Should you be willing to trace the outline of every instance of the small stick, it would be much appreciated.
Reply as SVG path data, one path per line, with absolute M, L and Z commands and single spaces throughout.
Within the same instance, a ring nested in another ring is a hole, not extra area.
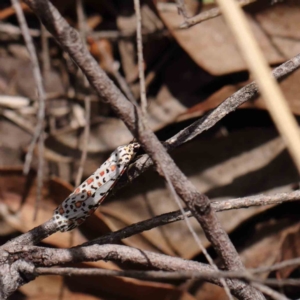
M 143 54 L 142 36 L 141 29 L 141 20 L 140 1 L 138 0 L 134 0 L 134 5 L 136 14 L 137 38 L 138 59 L 139 78 L 140 80 L 140 88 L 141 108 L 142 112 L 144 117 L 145 117 L 147 108 L 147 103 L 145 85 L 144 65 Z
M 29 146 L 25 161 L 24 168 L 24 173 L 27 175 L 29 171 L 32 160 L 34 149 L 39 138 L 40 140 L 38 147 L 38 171 L 37 196 L 34 215 L 34 220 L 36 220 L 38 208 L 42 197 L 43 176 L 44 154 L 44 145 L 43 136 L 45 112 L 45 94 L 43 85 L 42 81 L 42 77 L 35 48 L 31 37 L 28 28 L 22 9 L 20 5 L 19 0 L 11 0 L 14 7 L 23 36 L 30 56 L 31 62 L 33 66 L 33 73 L 34 77 L 37 87 L 38 91 L 39 105 L 37 119 L 37 123 L 34 135 L 31 143 Z

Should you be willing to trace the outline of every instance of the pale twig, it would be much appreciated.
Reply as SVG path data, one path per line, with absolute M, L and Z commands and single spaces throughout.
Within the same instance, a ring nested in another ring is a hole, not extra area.
M 99 244 L 114 243 L 139 233 L 161 226 L 171 223 L 183 220 L 183 216 L 181 211 L 175 211 L 157 216 L 153 218 L 136 223 L 119 230 L 100 237 L 91 241 L 84 243 L 83 246 L 95 244 Z M 300 190 L 288 193 L 281 193 L 273 195 L 259 195 L 241 198 L 213 202 L 212 205 L 213 209 L 217 211 L 224 211 L 234 209 L 247 208 L 252 206 L 271 205 L 280 204 L 285 202 L 296 201 L 300 200 Z M 4 246 L 6 247 L 12 245 L 27 245 L 36 244 L 43 239 L 57 231 L 56 225 L 51 219 L 43 224 L 17 237 Z M 188 217 L 192 217 L 191 212 L 186 209 L 185 215 Z M 269 269 L 262 269 L 261 272 L 267 272 Z M 296 265 L 299 262 L 295 261 Z M 300 265 L 300 258 L 299 263 Z
M 42 23 L 41 24 L 41 35 L 42 53 L 42 67 L 44 78 L 46 78 L 50 69 L 50 56 L 49 51 L 48 36 L 48 32 Z
M 137 37 L 136 35 L 137 43 L 138 66 L 139 72 L 140 88 L 141 108 L 144 117 L 146 116 L 147 104 L 146 94 L 145 83 L 144 67 L 143 50 L 142 38 L 141 29 L 142 25 L 141 24 L 141 18 L 140 1 L 138 0 L 134 0 L 134 4 L 136 15 L 136 25 Z
M 176 2 L 179 15 L 182 15 L 184 19 L 184 20 L 188 20 L 189 19 L 186 8 L 184 1 L 185 0 L 175 0 Z
M 90 100 L 88 96 L 86 96 L 86 98 L 84 102 L 85 104 L 85 119 L 86 123 L 84 129 L 82 143 L 82 152 L 79 166 L 75 182 L 75 186 L 79 186 L 80 182 L 81 182 L 84 168 L 84 166 L 87 156 L 90 132 L 90 116 L 91 104 Z
M 226 278 L 231 279 L 239 279 L 247 281 L 247 282 L 263 284 L 275 286 L 283 286 L 287 285 L 292 286 L 299 286 L 300 279 L 262 279 L 252 276 L 257 273 L 253 270 L 249 276 L 250 270 L 246 273 L 234 271 L 213 271 L 215 270 L 207 271 L 157 271 L 147 271 L 125 270 L 115 270 L 91 268 L 60 267 L 55 267 L 51 268 L 45 267 L 38 267 L 33 271 L 38 275 L 50 275 L 73 276 L 109 276 L 107 277 L 117 276 L 133 278 L 145 280 L 187 280 L 191 279 L 196 280 L 206 280 L 209 278 L 222 279 Z
M 28 153 L 27 151 L 24 167 L 24 173 L 28 174 L 30 167 L 33 155 L 34 149 L 39 138 L 40 140 L 38 147 L 38 162 L 37 195 L 36 203 L 35 205 L 34 220 L 36 219 L 38 210 L 42 196 L 43 177 L 44 153 L 44 147 L 43 134 L 44 126 L 43 124 L 45 116 L 45 94 L 42 81 L 42 77 L 34 45 L 31 37 L 29 33 L 28 27 L 22 10 L 20 5 L 19 0 L 11 0 L 14 7 L 23 36 L 28 50 L 33 68 L 33 75 L 37 86 L 38 94 L 39 102 L 38 100 L 39 105 L 37 117 L 37 123 L 34 135 L 31 143 L 28 148 Z
M 238 271 L 232 271 L 228 272 L 216 271 L 211 267 L 205 264 L 193 261 L 185 260 L 180 258 L 138 249 L 121 245 L 92 245 L 94 246 L 81 247 L 66 249 L 56 249 L 33 246 L 21 247 L 16 250 L 11 250 L 8 252 L 11 256 L 11 260 L 26 258 L 26 261 L 37 264 L 41 267 L 47 267 L 71 263 L 77 263 L 81 262 L 102 260 L 120 262 L 124 263 L 128 262 L 149 268 L 175 272 L 182 272 L 184 276 L 188 277 L 194 274 L 200 278 L 203 276 L 203 280 L 222 286 L 219 278 L 229 278 L 234 277 L 238 280 L 226 280 L 226 282 L 236 297 L 241 300 L 238 292 L 233 287 L 233 281 L 244 282 L 240 279 L 243 279 L 247 282 L 256 281 L 260 282 L 260 279 L 257 279 L 248 272 Z M 158 272 L 142 271 L 140 275 L 149 273 L 159 278 Z M 165 277 L 175 278 L 179 279 L 180 273 L 176 274 L 166 274 Z M 164 276 L 162 271 L 159 276 Z M 257 299 L 259 298 L 247 298 L 245 299 Z M 40 257 L 43 257 L 42 262 Z
M 265 285 L 260 283 L 252 282 L 252 284 L 251 285 L 261 292 L 275 300 L 290 300 L 290 299 L 281 294 L 274 290 L 270 288 Z
M 251 72 L 256 80 L 267 107 L 279 131 L 286 143 L 288 149 L 300 173 L 300 155 L 299 151 L 300 147 L 300 137 L 297 123 L 290 110 L 276 80 L 271 76 L 269 67 L 252 33 L 244 13 L 234 0 L 217 0 L 227 22 L 233 33 Z
M 184 23 L 179 26 L 179 28 L 183 29 L 188 28 L 194 25 L 198 24 L 202 22 L 216 17 L 220 15 L 221 15 L 221 11 L 219 7 L 216 7 L 203 12 L 202 12 L 195 16 L 190 18 L 185 19 Z M 250 4 L 257 1 L 258 0 L 238 0 L 237 3 L 239 5 L 242 7 Z
M 184 217 L 179 209 L 178 211 L 171 212 L 156 216 L 156 217 L 136 223 L 119 230 L 102 236 L 86 243 L 83 245 L 101 244 L 110 243 L 114 243 L 139 233 L 161 226 L 175 222 L 183 220 Z M 300 200 L 300 190 L 288 193 L 282 193 L 271 195 L 266 195 L 262 194 L 248 197 L 227 200 L 217 201 L 212 203 L 212 207 L 218 212 L 223 211 L 234 209 L 248 208 L 254 206 L 271 205 L 280 204 L 285 202 L 296 201 Z M 187 218 L 194 217 L 189 210 L 185 208 L 185 215 Z
M 104 30 L 100 31 L 96 31 L 90 32 L 87 35 L 95 39 L 108 39 L 112 40 L 127 39 L 133 39 L 137 35 L 133 32 L 122 32 L 115 30 Z M 142 30 L 142 34 L 145 39 L 153 38 L 157 39 L 157 37 L 161 37 L 170 36 L 169 30 L 165 29 L 156 29 L 152 31 L 146 30 Z M 22 34 L 20 28 L 10 24 L 0 23 L 0 32 L 8 34 L 17 36 Z M 29 32 L 32 37 L 39 37 L 41 34 L 41 30 L 37 29 L 29 29 Z M 48 31 L 45 36 L 52 39 L 53 37 Z
M 6 109 L 0 109 L 0 114 L 7 118 L 9 120 L 14 123 L 27 132 L 33 135 L 35 131 L 33 124 L 30 124 L 32 123 L 23 117 L 23 116 L 12 110 Z
M 137 105 L 137 102 L 125 79 L 118 70 L 119 68 L 120 63 L 114 60 L 112 68 L 111 73 L 114 77 L 118 83 L 121 89 L 129 100 L 135 105 Z
M 250 269 L 247 269 L 247 272 L 237 271 L 224 271 L 218 270 L 216 271 L 212 269 L 199 271 L 175 271 L 171 272 L 165 271 L 119 271 L 103 269 L 79 268 L 67 268 L 69 267 L 61 268 L 35 268 L 41 274 L 73 275 L 81 275 L 85 273 L 88 275 L 95 275 L 118 276 L 125 276 L 138 278 L 142 279 L 140 276 L 144 276 L 143 279 L 164 279 L 174 280 L 197 279 L 204 279 L 209 277 L 214 278 L 234 278 L 247 280 L 255 282 L 266 283 L 272 285 L 289 284 L 294 285 L 294 283 L 299 283 L 299 279 L 292 281 L 281 279 L 261 279 L 256 276 L 263 273 L 283 269 L 290 266 L 296 267 L 300 265 L 300 258 L 296 258 L 277 263 L 269 267 L 262 267 Z
M 180 212 L 188 228 L 194 239 L 199 248 L 202 252 L 210 265 L 211 265 L 214 270 L 218 271 L 218 268 L 209 254 L 198 236 L 193 228 L 189 219 L 186 215 L 186 214 L 178 196 L 167 174 L 164 174 L 167 182 L 167 184 L 172 195 L 180 210 Z M 233 300 L 230 290 L 224 279 L 225 278 L 220 278 L 220 280 L 229 299 Z
M 85 107 L 85 125 L 83 134 L 82 145 L 82 152 L 78 170 L 75 182 L 75 186 L 79 186 L 80 182 L 81 182 L 84 169 L 84 165 L 87 157 L 89 137 L 90 135 L 90 109 L 91 111 L 90 97 L 86 95 L 85 95 L 84 99 Z M 87 44 L 86 43 L 86 32 L 85 17 L 82 0 L 76 0 L 76 7 L 80 32 L 83 43 Z M 88 88 L 88 82 L 85 76 L 83 74 L 84 80 L 84 86 Z

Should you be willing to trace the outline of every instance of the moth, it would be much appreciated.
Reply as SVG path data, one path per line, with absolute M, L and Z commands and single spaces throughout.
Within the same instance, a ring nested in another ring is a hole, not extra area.
M 54 221 L 61 232 L 69 231 L 80 225 L 95 211 L 108 195 L 122 175 L 124 173 L 135 156 L 140 147 L 140 144 L 134 142 L 124 146 L 119 146 L 101 166 L 66 198 L 55 210 L 53 216 Z

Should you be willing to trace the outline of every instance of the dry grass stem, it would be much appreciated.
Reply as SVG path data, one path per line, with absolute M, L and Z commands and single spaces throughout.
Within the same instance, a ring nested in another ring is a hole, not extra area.
M 252 33 L 244 13 L 234 0 L 217 0 L 220 7 L 227 22 L 236 38 L 237 42 L 248 65 L 251 72 L 256 80 L 262 95 L 273 119 L 279 131 L 283 138 L 299 172 L 300 172 L 300 137 L 298 125 L 289 108 L 280 88 L 279 87 L 275 79 L 270 74 L 270 69 Z

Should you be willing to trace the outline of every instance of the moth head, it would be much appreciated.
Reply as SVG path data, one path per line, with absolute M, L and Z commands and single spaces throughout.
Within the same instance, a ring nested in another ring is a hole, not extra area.
M 128 145 L 129 149 L 130 150 L 134 153 L 137 153 L 140 147 L 140 144 L 139 144 L 135 142 L 133 143 L 132 143 Z

